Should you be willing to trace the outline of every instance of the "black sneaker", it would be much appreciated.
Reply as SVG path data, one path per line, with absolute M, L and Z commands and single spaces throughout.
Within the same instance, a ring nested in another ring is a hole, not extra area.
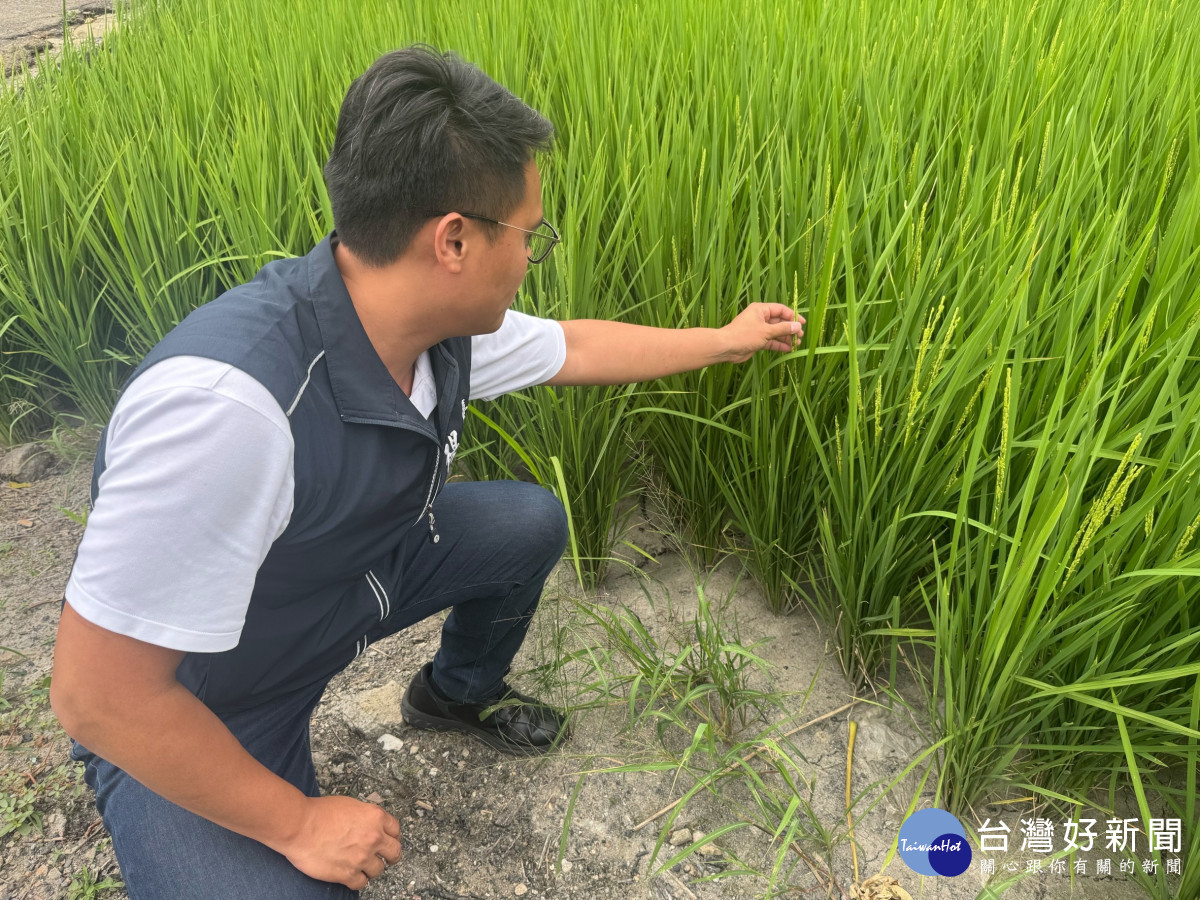
M 516 755 L 534 755 L 546 752 L 567 736 L 568 730 L 562 713 L 506 686 L 501 697 L 489 703 L 462 704 L 445 701 L 436 694 L 430 683 L 431 663 L 426 663 L 413 679 L 402 700 L 402 717 L 406 724 L 416 728 L 443 731 L 457 731 L 473 735 L 499 751 Z

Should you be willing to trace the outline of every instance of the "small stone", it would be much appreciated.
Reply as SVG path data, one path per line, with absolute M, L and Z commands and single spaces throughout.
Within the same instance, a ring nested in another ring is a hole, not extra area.
M 457 768 L 461 770 L 461 769 L 465 769 L 466 765 L 465 761 L 461 760 L 457 762 Z
M 469 757 L 469 750 L 467 749 L 463 749 L 461 754 L 464 759 Z
M 384 798 L 377 792 L 373 792 L 365 798 L 367 802 L 375 804 L 381 804 L 384 802 Z
M 399 681 L 391 681 L 379 687 L 345 695 L 335 706 L 344 721 L 355 731 L 372 740 L 376 740 L 385 733 L 394 733 L 402 726 L 401 703 L 407 684 Z
M 434 853 L 438 852 L 440 846 L 436 844 L 430 844 L 429 847 L 429 852 Z
M 8 452 L 0 455 L 0 480 L 9 480 L 20 483 L 34 482 L 40 480 L 50 473 L 57 464 L 57 457 L 38 444 L 30 443 L 15 448 Z
M 691 842 L 691 831 L 685 828 L 681 828 L 672 833 L 669 840 L 670 845 L 674 847 L 679 847 Z
M 409 751 L 411 755 L 416 755 L 418 752 L 418 745 L 414 743 L 409 746 Z
M 561 870 L 564 875 L 569 874 L 572 870 L 574 865 L 572 861 L 568 859 L 564 859 L 561 864 Z
M 429 770 L 429 775 L 432 777 L 436 777 L 439 772 L 438 768 L 432 766 Z
M 378 738 L 378 743 L 385 752 L 396 752 L 402 750 L 404 746 L 403 741 L 391 733 L 385 733 Z
M 720 856 L 722 852 L 718 846 L 711 842 L 703 845 L 698 849 L 701 855 L 712 857 Z
M 54 811 L 46 817 L 44 825 L 44 831 L 52 840 L 62 840 L 64 835 L 66 824 L 66 817 L 61 811 Z
M 697 830 L 693 830 L 691 834 L 692 840 L 694 842 L 699 842 L 703 840 L 706 835 L 701 831 Z
M 513 891 L 516 896 L 521 896 L 527 893 L 528 887 L 524 884 L 515 884 Z

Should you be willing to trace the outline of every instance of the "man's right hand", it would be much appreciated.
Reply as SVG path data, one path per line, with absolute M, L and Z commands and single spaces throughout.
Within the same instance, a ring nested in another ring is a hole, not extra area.
M 401 857 L 400 828 L 398 820 L 380 807 L 345 796 L 309 797 L 297 834 L 278 849 L 299 870 L 316 879 L 340 883 L 354 890 L 362 890 L 369 880 L 379 876 L 387 866 L 396 863 Z

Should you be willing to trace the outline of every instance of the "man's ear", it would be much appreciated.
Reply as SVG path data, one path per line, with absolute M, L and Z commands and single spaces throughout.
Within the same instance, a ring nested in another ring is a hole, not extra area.
M 436 222 L 434 236 L 434 246 L 435 256 L 439 264 L 453 274 L 457 274 L 461 272 L 468 250 L 466 238 L 466 221 L 460 214 L 451 212 L 447 214 Z

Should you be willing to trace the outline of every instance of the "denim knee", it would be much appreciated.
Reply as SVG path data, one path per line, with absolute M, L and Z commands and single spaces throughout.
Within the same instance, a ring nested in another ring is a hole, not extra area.
M 530 550 L 549 560 L 551 567 L 561 557 L 566 548 L 569 538 L 569 524 L 564 506 L 554 494 L 540 485 L 522 484 L 518 505 L 520 520 L 519 526 Z

